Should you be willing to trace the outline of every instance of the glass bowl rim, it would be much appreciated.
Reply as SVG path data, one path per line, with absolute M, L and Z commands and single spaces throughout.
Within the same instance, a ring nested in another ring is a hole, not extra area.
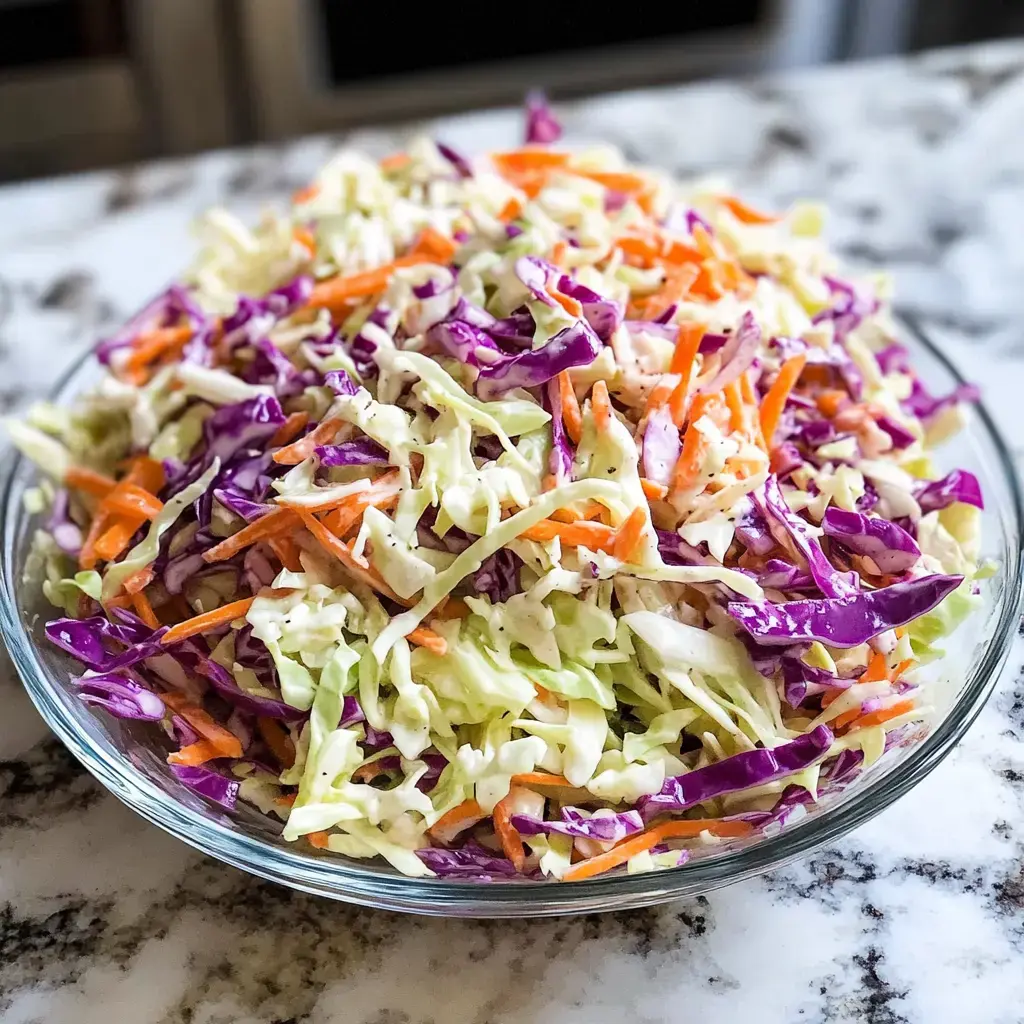
M 842 836 L 882 811 L 929 774 L 951 751 L 976 718 L 994 688 L 1010 649 L 1024 598 L 1024 562 L 1020 543 L 1012 545 L 1013 563 L 1007 566 L 993 638 L 955 700 L 928 736 L 889 771 L 852 790 L 838 804 L 751 845 L 669 870 L 567 883 L 537 882 L 472 882 L 414 878 L 359 868 L 358 862 L 292 853 L 200 815 L 158 788 L 116 750 L 91 746 L 67 718 L 19 614 L 13 555 L 22 503 L 13 500 L 23 456 L 8 453 L 0 482 L 0 512 L 3 518 L 3 556 L 0 560 L 0 623 L 11 657 L 37 710 L 68 749 L 107 789 L 144 818 L 202 852 L 252 874 L 309 893 L 376 908 L 443 916 L 504 917 L 587 913 L 643 906 L 707 891 L 776 868 Z M 1021 491 L 1012 455 L 983 403 L 976 404 L 975 415 L 994 452 L 1010 498 L 1010 525 L 1019 539 L 1024 518 Z M 956 382 L 965 382 L 957 368 L 911 317 L 902 316 L 903 327 Z M 68 369 L 49 394 L 59 401 L 94 357 L 90 349 Z

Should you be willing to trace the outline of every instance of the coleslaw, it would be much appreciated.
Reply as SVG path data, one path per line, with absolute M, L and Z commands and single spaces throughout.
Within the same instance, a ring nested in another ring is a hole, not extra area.
M 959 426 L 971 389 L 935 398 L 911 369 L 889 310 L 885 280 L 850 281 L 822 241 L 823 212 L 813 203 L 766 215 L 712 183 L 681 184 L 654 170 L 628 166 L 613 148 L 559 149 L 560 125 L 541 96 L 529 98 L 525 146 L 472 159 L 428 138 L 380 161 L 343 150 L 281 211 L 250 228 L 222 209 L 202 221 L 203 247 L 190 272 L 95 349 L 107 375 L 71 408 L 36 406 L 10 436 L 45 474 L 31 500 L 46 516 L 35 537 L 30 571 L 59 612 L 46 635 L 84 667 L 71 684 L 82 700 L 110 715 L 151 722 L 182 785 L 231 810 L 239 799 L 283 820 L 284 838 L 349 858 L 382 858 L 405 875 L 477 879 L 549 878 L 569 881 L 678 865 L 707 846 L 775 830 L 823 794 L 844 787 L 895 745 L 911 742 L 932 709 L 924 667 L 979 601 L 981 488 L 969 472 L 937 473 L 930 451 Z

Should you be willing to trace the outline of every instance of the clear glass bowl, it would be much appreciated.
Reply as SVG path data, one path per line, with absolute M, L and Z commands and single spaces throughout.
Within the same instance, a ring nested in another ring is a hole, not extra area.
M 35 705 L 54 732 L 101 783 L 144 817 L 198 849 L 246 871 L 307 892 L 369 906 L 443 916 L 537 916 L 625 909 L 698 894 L 779 866 L 836 839 L 877 814 L 930 773 L 961 739 L 992 691 L 1016 629 L 1021 603 L 1021 497 L 1009 454 L 983 405 L 969 411 L 967 429 L 942 450 L 943 466 L 968 468 L 979 477 L 985 497 L 983 553 L 999 562 L 997 575 L 984 585 L 984 607 L 951 642 L 937 682 L 941 710 L 913 746 L 894 749 L 843 792 L 831 796 L 776 835 L 729 842 L 709 848 L 682 867 L 644 874 L 611 876 L 580 882 L 457 882 L 403 877 L 386 865 L 346 859 L 282 840 L 278 823 L 243 805 L 231 814 L 182 787 L 168 770 L 163 736 L 149 724 L 120 721 L 90 710 L 69 691 L 67 678 L 81 669 L 44 640 L 43 623 L 55 615 L 35 584 L 23 582 L 25 560 L 35 523 L 24 509 L 23 494 L 35 479 L 35 471 L 23 458 L 9 457 L 2 481 L 3 555 L 0 565 L 0 622 L 12 657 Z M 921 377 L 940 394 L 962 381 L 947 359 L 910 326 L 906 332 Z M 54 392 L 56 401 L 68 400 L 98 379 L 97 367 L 89 357 L 77 365 Z

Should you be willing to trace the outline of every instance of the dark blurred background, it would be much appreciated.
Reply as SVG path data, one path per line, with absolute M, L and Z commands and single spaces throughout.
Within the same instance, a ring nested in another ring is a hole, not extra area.
M 513 102 L 530 86 L 543 85 L 556 98 L 641 86 L 867 58 L 1024 32 L 1024 2 L 1013 0 L 688 0 L 672 5 L 579 3 L 508 5 L 348 3 L 343 0 L 0 0 L 0 180 L 51 174 L 169 154 Z

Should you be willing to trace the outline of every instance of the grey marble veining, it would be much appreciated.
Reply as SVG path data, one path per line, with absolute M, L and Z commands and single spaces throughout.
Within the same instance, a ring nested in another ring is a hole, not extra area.
M 545 1020 L 594 1024 L 756 1020 L 761 1024 L 1020 1024 L 1024 1019 L 1024 644 L 1018 643 L 992 701 L 954 754 L 913 792 L 852 836 L 802 862 L 696 900 L 625 914 L 541 922 L 427 921 L 349 908 L 270 886 L 204 857 L 145 823 L 100 789 L 43 727 L 7 666 L 0 682 L 0 1020 L 54 1024 L 212 1024 L 301 1021 L 364 1024 L 520 1024 Z M 976 381 L 1019 458 L 1024 458 L 1024 140 L 1024 44 L 1006 44 L 784 78 L 629 93 L 571 105 L 564 110 L 574 140 L 610 139 L 634 158 L 687 174 L 723 173 L 745 194 L 770 206 L 810 194 L 829 201 L 833 242 L 854 262 L 891 268 L 900 300 Z M 179 270 L 189 254 L 188 221 L 214 201 L 249 215 L 304 183 L 339 139 L 323 139 L 0 189 L 0 409 L 9 413 L 42 393 L 98 334 L 116 324 Z M 518 114 L 496 111 L 420 126 L 465 149 L 507 145 L 518 136 Z M 404 132 L 361 132 L 346 139 L 381 155 L 398 147 Z

